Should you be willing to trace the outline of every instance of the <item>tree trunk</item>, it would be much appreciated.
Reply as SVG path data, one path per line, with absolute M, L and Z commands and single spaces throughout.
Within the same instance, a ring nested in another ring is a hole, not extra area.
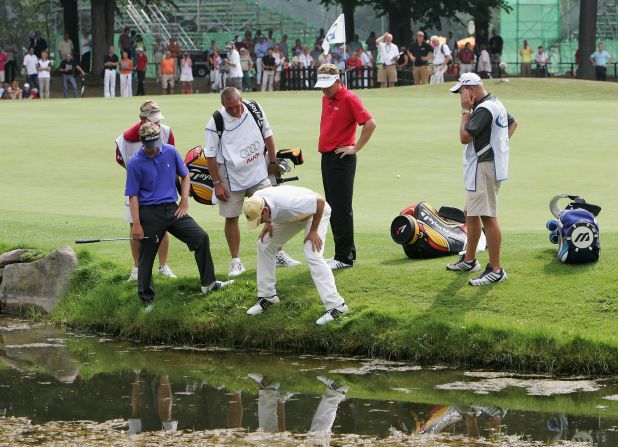
M 356 5 L 356 0 L 342 0 L 341 2 L 342 10 L 345 20 L 346 42 L 350 42 L 355 34 L 355 25 L 354 16 Z
M 114 22 L 115 4 L 114 0 L 91 0 L 92 45 L 92 52 L 91 56 L 92 66 L 92 73 L 97 74 L 101 73 L 103 69 L 103 58 L 109 48 L 114 42 Z
M 74 49 L 73 56 L 75 60 L 79 60 L 80 53 L 79 48 L 79 33 L 78 29 L 79 21 L 77 0 L 62 0 L 61 2 L 63 9 L 64 32 L 68 34 L 74 45 Z M 58 55 L 62 58 L 65 55 Z
M 579 36 L 579 62 L 577 72 L 577 78 L 582 79 L 595 80 L 595 73 L 593 65 L 589 61 L 589 57 L 595 50 L 596 35 L 597 15 L 597 0 L 581 0 L 580 5 Z
M 407 47 L 412 43 L 411 10 L 407 9 L 395 10 L 388 14 L 389 24 L 389 31 L 393 36 L 393 41 L 398 47 L 403 46 Z

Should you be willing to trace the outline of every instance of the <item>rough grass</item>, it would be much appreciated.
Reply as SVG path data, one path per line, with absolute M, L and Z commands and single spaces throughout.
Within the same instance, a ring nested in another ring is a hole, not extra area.
M 618 297 L 615 274 L 617 268 L 618 208 L 612 206 L 615 189 L 615 119 L 618 85 L 566 80 L 528 80 L 502 84 L 492 81 L 488 88 L 502 99 L 520 124 L 512 143 L 510 180 L 502 186 L 500 215 L 504 234 L 503 261 L 511 280 L 496 287 L 478 289 L 467 286 L 466 277 L 444 271 L 445 260 L 409 261 L 387 235 L 391 219 L 405 206 L 425 199 L 437 205 L 463 206 L 464 195 L 461 178 L 461 149 L 457 141 L 459 101 L 442 86 L 361 92 L 363 100 L 378 122 L 376 134 L 360 155 L 355 190 L 355 216 L 359 261 L 356 268 L 336 273 L 337 285 L 353 311 L 341 323 L 318 329 L 314 323 L 323 311 L 306 266 L 277 272 L 282 303 L 266 314 L 250 319 L 244 312 L 255 300 L 255 236 L 242 228 L 242 258 L 249 270 L 234 287 L 205 298 L 199 294 L 193 255 L 173 239 L 169 264 L 180 277 L 176 282 L 155 278 L 158 294 L 154 312 L 142 313 L 133 285 L 125 283 L 131 261 L 127 243 L 98 244 L 80 248 L 80 267 L 73 278 L 70 293 L 52 317 L 55 322 L 140 340 L 180 343 L 203 343 L 304 352 L 337 352 L 473 366 L 488 366 L 531 371 L 610 373 L 618 370 L 618 341 L 615 331 Z M 105 101 L 101 99 L 13 103 L 3 106 L 5 128 L 0 166 L 7 167 L 0 177 L 0 242 L 6 247 L 26 245 L 48 251 L 77 239 L 127 235 L 128 229 L 123 220 L 123 170 L 115 165 L 113 139 L 135 120 L 140 98 Z M 546 205 L 553 194 L 577 193 L 604 207 L 600 217 L 603 253 L 597 265 L 568 266 L 558 263 L 543 226 L 550 216 Z M 321 95 L 315 91 L 252 95 L 262 103 L 273 126 L 278 147 L 303 147 L 306 164 L 296 170 L 302 185 L 322 191 L 316 149 Z M 158 98 L 183 151 L 202 142 L 204 125 L 218 102 L 214 94 Z M 226 272 L 229 256 L 217 210 L 193 203 L 189 212 L 209 231 L 217 272 Z M 24 133 L 23 122 L 44 122 L 45 132 Z M 295 237 L 285 249 L 302 260 L 301 239 Z

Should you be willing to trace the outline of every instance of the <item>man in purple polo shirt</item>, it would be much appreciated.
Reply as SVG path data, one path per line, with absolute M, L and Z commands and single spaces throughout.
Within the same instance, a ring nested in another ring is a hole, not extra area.
M 155 292 L 152 280 L 152 269 L 159 243 L 167 231 L 186 244 L 194 252 L 201 280 L 201 289 L 204 294 L 225 287 L 235 281 L 217 282 L 211 255 L 208 235 L 187 213 L 190 182 L 189 173 L 176 147 L 159 142 L 160 128 L 156 123 L 146 122 L 140 127 L 139 136 L 143 146 L 134 156 L 128 164 L 125 194 L 129 199 L 131 215 L 133 220 L 132 238 L 140 240 L 138 270 L 138 294 L 148 312 L 152 307 Z M 177 176 L 181 178 L 181 199 L 179 205 L 175 184 Z

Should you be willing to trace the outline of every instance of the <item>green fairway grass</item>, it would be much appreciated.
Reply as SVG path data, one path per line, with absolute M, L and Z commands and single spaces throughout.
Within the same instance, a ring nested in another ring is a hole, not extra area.
M 159 304 L 151 314 L 141 312 L 134 285 L 124 281 L 132 264 L 127 242 L 75 247 L 74 239 L 128 236 L 128 226 L 124 222 L 124 170 L 114 162 L 114 138 L 136 121 L 141 98 L 132 98 L 1 102 L 3 129 L 0 150 L 0 243 L 5 248 L 24 245 L 49 250 L 66 244 L 80 249 L 82 264 L 66 300 L 52 316 L 54 321 L 151 341 L 204 342 L 307 352 L 327 351 L 542 371 L 609 373 L 618 369 L 618 287 L 615 281 L 618 264 L 618 208 L 615 204 L 618 84 L 567 80 L 516 80 L 506 83 L 487 81 L 487 89 L 498 96 L 520 124 L 511 142 L 510 179 L 501 185 L 499 218 L 504 232 L 503 263 L 511 279 L 504 284 L 480 289 L 467 286 L 468 276 L 446 272 L 444 266 L 451 258 L 422 261 L 409 261 L 389 236 L 389 224 L 402 208 L 425 199 L 432 204 L 463 207 L 462 148 L 458 141 L 459 97 L 448 92 L 447 85 L 357 92 L 379 124 L 370 142 L 359 154 L 354 203 L 358 261 L 353 269 L 336 272 L 337 285 L 352 311 L 341 323 L 320 329 L 313 322 L 324 312 L 306 266 L 278 271 L 278 290 L 283 302 L 259 317 L 249 318 L 244 311 L 255 301 L 255 233 L 247 232 L 242 221 L 241 257 L 249 271 L 230 289 L 204 298 L 198 295 L 197 273 L 191 252 L 173 239 L 169 264 L 182 279 L 173 282 L 156 278 Z M 269 117 L 278 148 L 302 147 L 306 162 L 294 171 L 302 180 L 294 183 L 322 192 L 317 143 L 321 103 L 321 92 L 279 92 L 247 96 L 259 101 Z M 559 264 L 554 246 L 549 243 L 544 225 L 549 217 L 548 200 L 559 193 L 579 194 L 604 208 L 599 217 L 602 246 L 601 261 L 584 267 Z M 215 94 L 157 97 L 182 153 L 203 142 L 205 125 L 219 101 Z M 190 214 L 209 232 L 216 269 L 221 280 L 227 271 L 229 254 L 217 208 L 191 202 Z M 302 239 L 296 236 L 285 249 L 296 258 L 302 260 Z M 332 256 L 332 243 L 329 239 L 325 253 Z

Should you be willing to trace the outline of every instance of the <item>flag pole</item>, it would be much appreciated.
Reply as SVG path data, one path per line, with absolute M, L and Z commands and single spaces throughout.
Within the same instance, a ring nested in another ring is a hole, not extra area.
M 346 53 L 346 45 L 347 45 L 346 41 L 347 39 L 345 27 L 345 17 L 344 15 L 343 26 L 344 33 L 343 52 L 344 57 Z M 347 89 L 348 86 L 347 65 L 347 59 L 345 60 L 344 79 L 344 83 Z

